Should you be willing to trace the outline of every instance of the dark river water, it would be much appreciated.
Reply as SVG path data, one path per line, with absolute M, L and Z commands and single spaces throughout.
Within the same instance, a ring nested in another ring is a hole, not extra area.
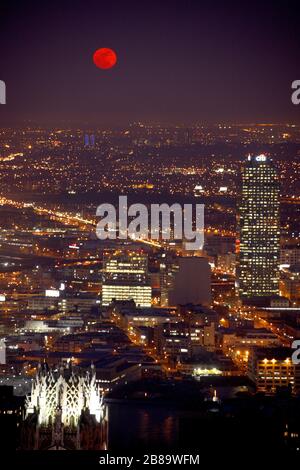
M 179 419 L 177 410 L 163 406 L 150 406 L 134 404 L 115 403 L 108 405 L 108 447 L 110 450 L 121 449 L 135 449 L 139 450 L 144 449 L 148 450 L 160 447 L 166 449 L 170 449 L 175 446 L 178 440 L 178 429 Z

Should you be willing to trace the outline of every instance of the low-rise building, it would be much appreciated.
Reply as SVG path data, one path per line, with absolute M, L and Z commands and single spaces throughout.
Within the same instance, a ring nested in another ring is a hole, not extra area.
M 300 381 L 299 366 L 294 365 L 291 359 L 293 350 L 289 348 L 279 347 L 281 348 L 253 348 L 250 354 L 248 364 L 248 376 L 255 384 L 257 391 L 261 391 L 270 394 L 274 394 L 281 387 L 289 389 L 294 393 L 298 393 L 300 389 Z

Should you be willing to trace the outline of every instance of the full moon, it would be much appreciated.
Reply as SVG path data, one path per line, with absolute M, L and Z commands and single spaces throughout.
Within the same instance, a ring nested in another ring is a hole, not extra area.
M 98 68 L 103 69 L 109 69 L 116 65 L 117 60 L 117 56 L 114 50 L 113 50 L 109 48 L 100 48 L 95 51 L 93 55 L 93 59 L 94 63 Z

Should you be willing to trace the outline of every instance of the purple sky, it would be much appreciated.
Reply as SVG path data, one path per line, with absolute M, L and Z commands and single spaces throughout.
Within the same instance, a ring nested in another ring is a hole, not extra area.
M 291 81 L 300 78 L 299 56 L 300 46 L 299 9 L 296 2 L 256 1 L 246 2 L 186 0 L 178 1 L 100 1 L 87 0 L 33 1 L 4 0 L 0 9 L 0 79 L 5 80 L 7 87 L 7 105 L 0 105 L 0 125 L 22 122 L 29 119 L 38 123 L 59 123 L 65 121 L 81 124 L 88 122 L 95 124 L 122 124 L 134 120 L 161 121 L 175 123 L 235 121 L 254 122 L 300 122 L 300 107 L 291 104 Z M 113 70 L 101 71 L 93 65 L 92 54 L 98 47 L 112 47 L 118 53 L 118 64 Z

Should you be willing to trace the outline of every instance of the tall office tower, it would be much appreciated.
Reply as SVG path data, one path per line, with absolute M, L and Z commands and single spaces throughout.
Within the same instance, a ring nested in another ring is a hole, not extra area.
M 95 135 L 93 134 L 91 135 L 90 136 L 90 146 L 93 147 L 95 146 Z
M 279 182 L 277 173 L 269 158 L 263 154 L 255 157 L 249 156 L 242 173 L 242 189 L 238 220 L 240 243 L 238 274 L 239 292 L 240 298 L 246 303 L 261 303 L 264 298 L 269 298 L 279 293 L 279 259 L 280 237 L 279 198 Z
M 84 146 L 88 147 L 89 146 L 89 142 L 90 138 L 89 140 L 89 136 L 90 135 L 86 134 L 84 136 Z
M 146 255 L 130 252 L 127 254 L 111 253 L 104 256 L 103 271 L 102 296 L 102 305 L 106 306 L 110 304 L 113 299 L 118 300 L 134 300 L 137 306 L 144 307 L 151 307 L 152 291 L 150 284 L 150 280 L 148 276 L 148 260 Z

